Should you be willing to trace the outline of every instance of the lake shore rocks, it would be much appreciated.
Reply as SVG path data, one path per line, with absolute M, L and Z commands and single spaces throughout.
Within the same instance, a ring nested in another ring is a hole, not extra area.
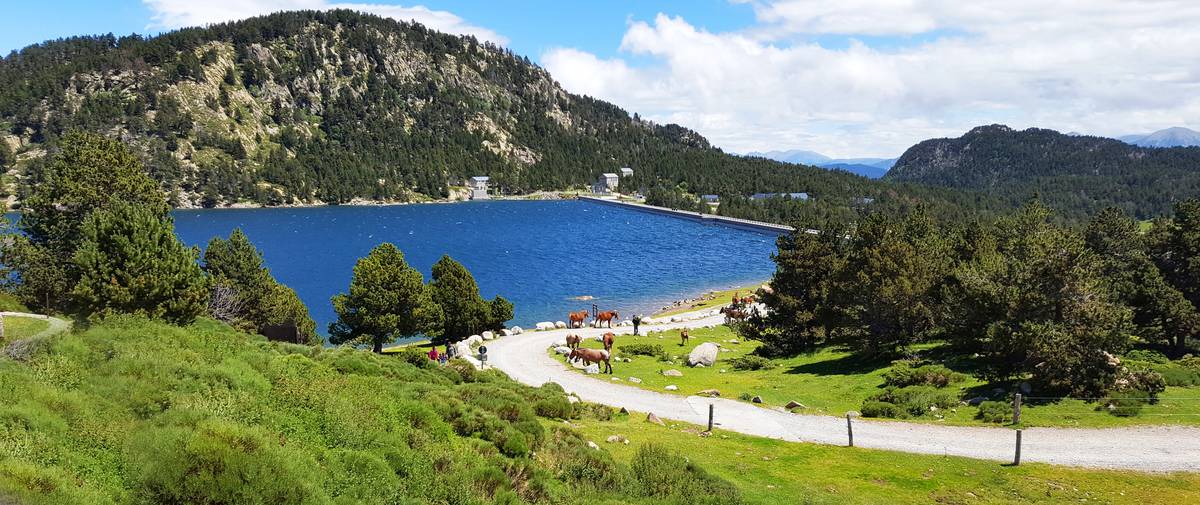
M 535 324 L 535 328 L 539 331 L 543 331 L 550 330 L 555 328 L 554 322 L 539 322 Z

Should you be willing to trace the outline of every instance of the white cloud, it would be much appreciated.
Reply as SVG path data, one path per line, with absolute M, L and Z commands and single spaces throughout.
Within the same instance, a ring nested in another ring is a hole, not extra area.
M 286 10 L 311 10 L 350 9 L 406 21 L 412 20 L 439 31 L 462 35 L 472 35 L 479 39 L 505 46 L 509 40 L 492 30 L 470 24 L 455 14 L 445 11 L 436 11 L 420 5 L 408 7 L 398 5 L 369 3 L 342 3 L 323 0 L 142 0 L 151 11 L 155 27 L 170 29 L 234 20 Z
M 714 33 L 695 27 L 683 18 L 660 14 L 652 21 L 633 21 L 627 26 L 618 57 L 605 59 L 573 49 L 555 49 L 542 54 L 542 62 L 567 89 L 607 99 L 657 121 L 676 122 L 695 128 L 718 145 L 734 151 L 806 148 L 836 156 L 897 155 L 914 142 L 936 136 L 955 136 L 975 125 L 995 122 L 1112 135 L 1182 125 L 1200 129 L 1200 19 L 1200 2 L 1177 0 L 999 1 L 901 0 L 752 1 L 758 23 L 738 32 Z

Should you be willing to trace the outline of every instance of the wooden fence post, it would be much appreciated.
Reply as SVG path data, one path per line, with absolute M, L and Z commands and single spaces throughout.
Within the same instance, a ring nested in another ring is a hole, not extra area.
M 1016 393 L 1014 397 L 1013 406 L 1013 424 L 1020 424 L 1021 420 L 1021 415 L 1022 393 Z
M 1016 432 L 1016 439 L 1015 454 L 1013 464 L 1015 466 L 1019 466 L 1021 457 L 1022 434 L 1022 430 L 1018 429 Z
M 714 405 L 710 403 L 709 406 L 708 422 L 707 431 L 711 432 L 713 429 L 714 409 Z
M 848 447 L 854 447 L 853 431 L 852 426 L 852 416 L 850 413 L 846 413 L 846 418 L 848 437 Z

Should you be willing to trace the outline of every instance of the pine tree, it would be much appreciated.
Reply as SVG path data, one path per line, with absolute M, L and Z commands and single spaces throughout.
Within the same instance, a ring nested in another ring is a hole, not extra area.
M 310 316 L 308 310 L 291 289 L 279 283 L 264 265 L 262 255 L 240 229 L 235 229 L 228 239 L 213 237 L 205 250 L 203 268 L 213 279 L 216 284 L 230 287 L 236 295 L 239 309 L 234 325 L 246 331 L 258 332 L 265 326 L 290 322 L 295 323 L 304 340 L 316 341 L 315 323 Z
M 197 263 L 197 251 L 187 247 L 176 239 L 171 221 L 153 210 L 127 203 L 118 203 L 109 208 L 91 213 L 81 226 L 82 243 L 74 255 L 73 260 L 81 275 L 71 294 L 79 315 L 86 317 L 102 317 L 118 313 L 132 313 L 180 324 L 187 324 L 203 312 L 208 294 L 207 280 Z
M 498 294 L 489 304 L 489 308 L 490 316 L 487 329 L 497 331 L 504 328 L 505 324 L 514 317 L 514 307 L 512 303 Z
M 488 329 L 493 322 L 492 306 L 480 296 L 477 284 L 470 272 L 462 265 L 445 254 L 432 268 L 432 280 L 430 286 L 433 299 L 441 308 L 444 318 L 442 339 L 447 342 L 454 342 Z
M 383 344 L 402 338 L 423 334 L 433 336 L 442 325 L 442 314 L 440 308 L 434 301 L 421 273 L 408 265 L 402 252 L 392 244 L 386 242 L 376 247 L 366 256 L 356 263 L 348 292 L 335 295 L 331 300 L 339 319 L 330 325 L 330 342 L 334 344 L 350 343 L 371 345 L 374 352 L 382 352 Z

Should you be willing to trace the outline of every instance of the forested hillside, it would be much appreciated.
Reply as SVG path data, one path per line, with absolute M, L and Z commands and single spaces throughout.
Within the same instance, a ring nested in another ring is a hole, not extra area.
M 1169 212 L 1174 203 L 1200 195 L 1200 147 L 1144 148 L 1107 138 L 1066 135 L 1051 130 L 1031 128 L 1019 132 L 1002 125 L 976 127 L 960 138 L 927 140 L 908 149 L 883 179 L 887 180 L 983 191 L 1016 204 L 1038 194 L 1049 205 L 1074 218 L 1090 215 L 1105 207 L 1116 206 L 1142 220 Z
M 41 161 L 67 130 L 82 129 L 118 138 L 130 145 L 177 208 L 234 204 L 344 203 L 355 199 L 405 201 L 444 197 L 466 176 L 487 174 L 501 191 L 515 193 L 582 186 L 624 165 L 635 168 L 634 188 L 684 186 L 691 194 L 714 193 L 735 197 L 760 192 L 810 192 L 816 214 L 850 215 L 854 200 L 867 195 L 883 205 L 933 201 L 936 208 L 976 208 L 975 195 L 946 202 L 941 194 L 883 184 L 848 174 L 725 154 L 694 131 L 675 125 L 655 125 L 606 102 L 565 92 L 546 71 L 526 58 L 472 38 L 436 33 L 418 25 L 347 11 L 282 13 L 202 28 L 183 29 L 152 38 L 107 35 L 50 41 L 14 52 L 0 62 L 0 163 L 8 169 L 5 190 L 21 198 L 38 178 Z

